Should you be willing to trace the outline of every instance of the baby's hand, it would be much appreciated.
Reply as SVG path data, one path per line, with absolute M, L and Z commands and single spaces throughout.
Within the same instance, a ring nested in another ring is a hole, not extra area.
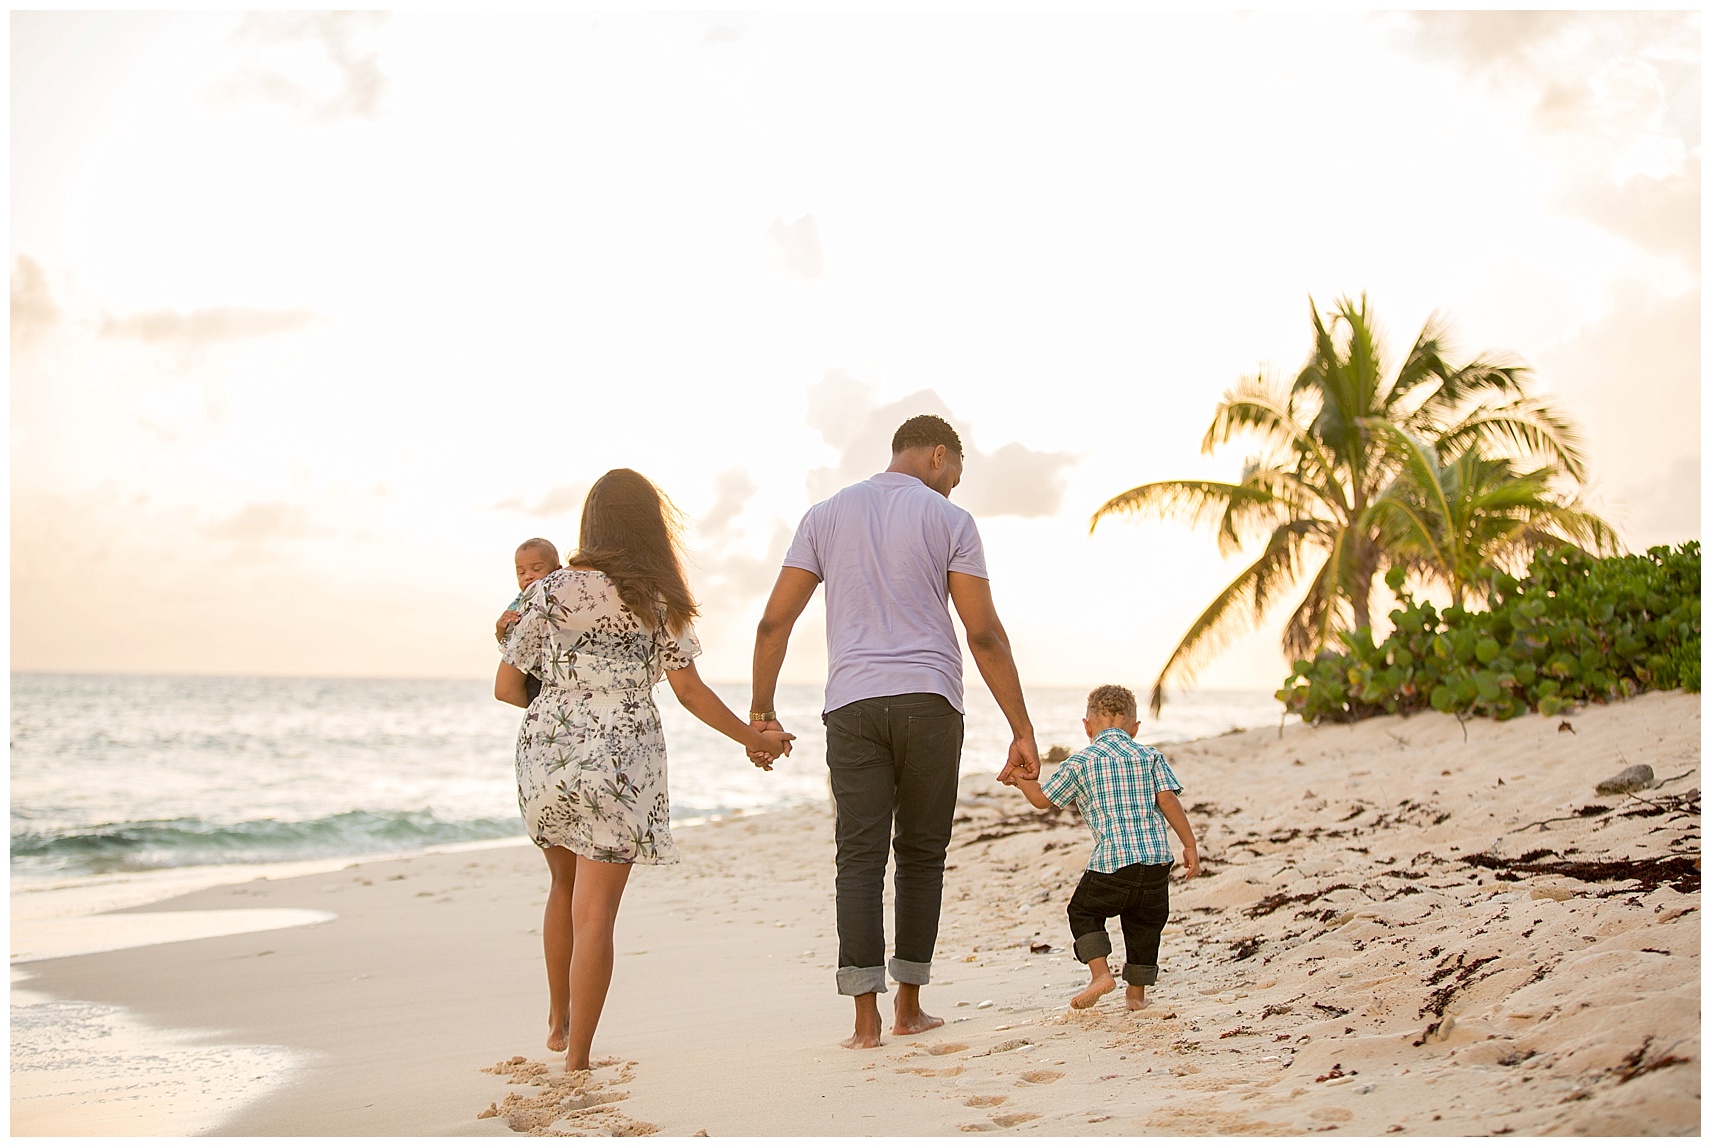
M 509 628 L 520 619 L 520 613 L 510 610 L 506 610 L 501 614 L 496 623 L 496 640 L 503 641 Z

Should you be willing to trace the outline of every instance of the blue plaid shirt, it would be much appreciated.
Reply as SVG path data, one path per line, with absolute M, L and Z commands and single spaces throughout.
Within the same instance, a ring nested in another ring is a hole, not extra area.
M 1131 864 L 1170 864 L 1175 860 L 1167 838 L 1168 824 L 1155 801 L 1160 789 L 1180 793 L 1181 786 L 1164 757 L 1155 748 L 1137 743 L 1121 729 L 1103 729 L 1086 748 L 1068 757 L 1040 787 L 1046 798 L 1059 807 L 1075 804 L 1094 834 L 1095 842 L 1087 867 L 1094 871 L 1109 873 Z

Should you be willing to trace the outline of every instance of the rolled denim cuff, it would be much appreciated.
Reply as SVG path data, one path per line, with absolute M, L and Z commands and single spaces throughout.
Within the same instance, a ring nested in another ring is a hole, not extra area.
M 1075 937 L 1074 950 L 1077 960 L 1085 964 L 1096 958 L 1109 956 L 1112 951 L 1112 945 L 1109 935 L 1106 931 L 1098 931 Z
M 1156 983 L 1159 969 L 1156 965 L 1150 966 L 1125 963 L 1122 972 L 1122 977 L 1127 984 L 1139 986 L 1150 986 Z
M 931 964 L 904 960 L 894 957 L 889 960 L 888 968 L 892 979 L 901 984 L 926 985 L 930 983 Z
M 854 996 L 873 993 L 884 993 L 888 991 L 884 966 L 874 967 L 840 967 L 836 973 L 839 995 Z

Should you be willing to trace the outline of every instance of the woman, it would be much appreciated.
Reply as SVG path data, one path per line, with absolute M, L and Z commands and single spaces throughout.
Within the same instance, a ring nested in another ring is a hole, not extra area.
M 550 998 L 548 1048 L 566 1051 L 567 1070 L 588 1070 L 591 1043 L 611 979 L 615 917 L 632 864 L 674 864 L 679 857 L 670 830 L 664 740 L 651 689 L 664 675 L 685 710 L 747 748 L 761 768 L 789 750 L 790 734 L 751 730 L 699 677 L 692 660 L 701 652 L 691 624 L 697 612 L 679 562 L 677 510 L 644 476 L 620 468 L 597 480 L 585 501 L 577 550 L 564 569 L 548 573 L 525 592 L 520 617 L 504 642 L 495 684 L 495 698 L 528 709 L 519 733 L 516 757 L 519 803 L 529 834 L 544 853 L 552 878 L 542 927 Z M 525 693 L 528 673 L 541 678 L 543 688 L 532 704 Z

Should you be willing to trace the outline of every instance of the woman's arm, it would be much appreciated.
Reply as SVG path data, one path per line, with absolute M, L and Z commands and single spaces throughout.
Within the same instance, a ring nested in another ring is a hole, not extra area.
M 699 676 L 694 664 L 690 663 L 681 669 L 667 670 L 666 677 L 677 699 L 689 712 L 711 728 L 744 746 L 750 752 L 764 755 L 769 760 L 788 755 L 794 735 L 778 730 L 757 731 L 737 716 Z M 758 767 L 770 770 L 770 763 L 757 762 Z
M 520 670 L 509 664 L 501 662 L 498 667 L 495 680 L 494 695 L 496 699 L 518 707 L 528 708 L 529 700 L 527 693 L 526 675 Z

